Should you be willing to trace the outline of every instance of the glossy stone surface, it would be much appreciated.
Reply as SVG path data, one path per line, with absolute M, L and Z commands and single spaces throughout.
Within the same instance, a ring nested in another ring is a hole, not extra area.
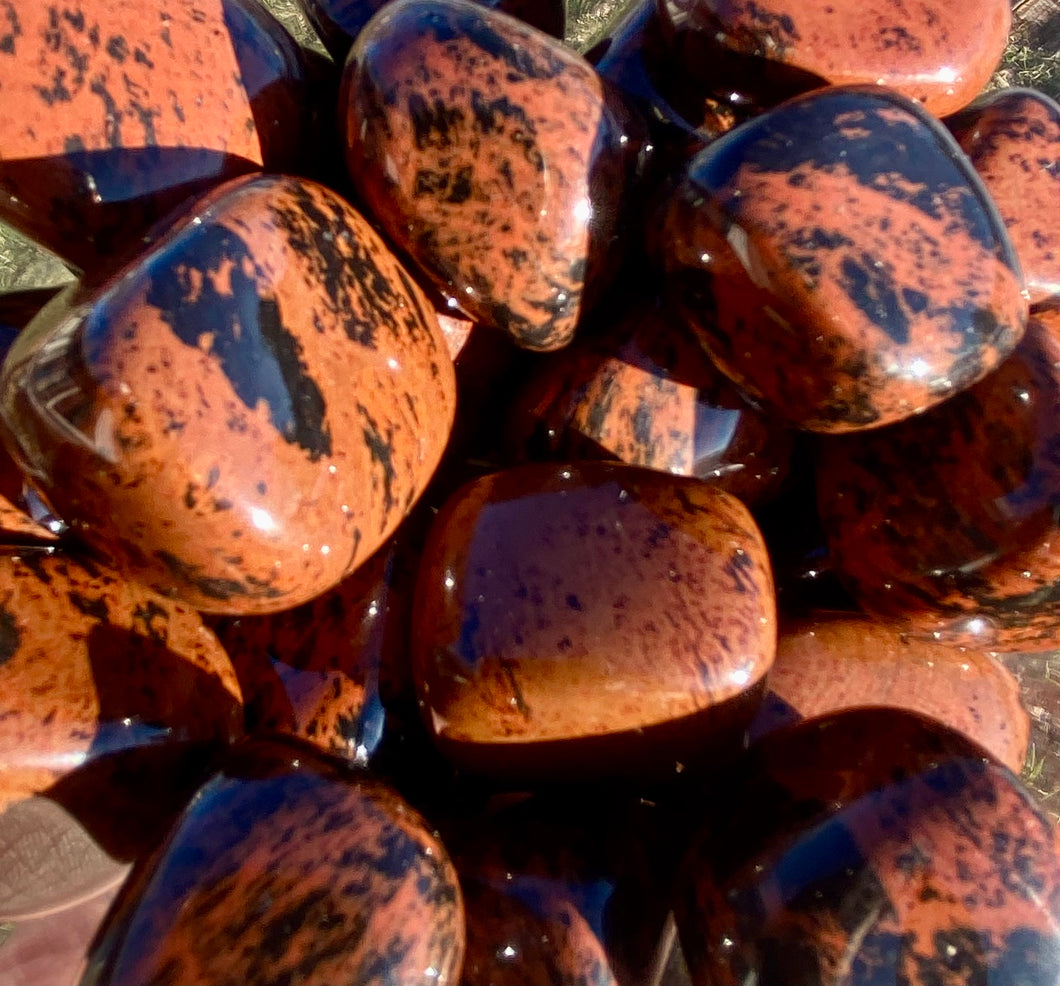
M 675 297 L 718 366 L 748 392 L 800 427 L 829 433 L 885 425 L 922 411 L 982 378 L 1013 350 L 1025 328 L 1026 304 L 1018 264 L 1002 222 L 974 170 L 946 130 L 907 99 L 876 87 L 829 88 L 794 99 L 719 138 L 694 158 L 664 214 L 665 262 Z
M 751 730 L 752 739 L 789 722 L 860 707 L 886 707 L 906 709 L 942 723 L 979 744 L 1016 774 L 1022 769 L 1028 746 L 1029 717 L 1021 704 L 1018 683 L 1009 671 L 984 651 L 911 638 L 897 625 L 850 613 L 824 612 L 781 623 L 775 661 L 767 679 L 769 691 Z
M 254 0 L 158 0 L 147 12 L 138 0 L 97 0 L 90 4 L 65 5 L 13 0 L 5 3 L 0 35 L 0 217 L 75 266 L 92 271 L 116 253 L 123 254 L 150 225 L 180 203 L 233 176 L 260 168 L 288 170 L 297 162 L 304 149 L 305 72 L 299 48 L 280 23 Z
M 474 480 L 453 495 L 438 514 L 424 550 L 417 587 L 413 631 L 413 670 L 424 716 L 443 752 L 457 763 L 504 774 L 547 768 L 551 773 L 673 768 L 673 760 L 700 756 L 712 741 L 746 725 L 757 687 L 772 662 L 775 644 L 775 604 L 768 558 L 755 523 L 741 502 L 706 483 L 613 464 L 589 462 L 567 466 L 532 464 Z
M 878 432 L 822 440 L 817 480 L 819 508 L 834 563 L 843 581 L 866 609 L 905 621 L 910 629 L 998 650 L 1056 649 L 1060 640 L 1060 538 L 1056 520 L 1060 502 L 1060 316 L 1056 311 L 1031 318 L 1022 345 L 1000 368 L 976 386 L 921 417 Z
M 503 14 L 460 0 L 412 0 L 387 7 L 360 35 L 347 62 L 340 108 L 344 115 L 347 168 L 359 192 L 387 232 L 474 321 L 508 331 L 520 345 L 537 350 L 557 349 L 570 341 L 584 306 L 616 255 L 620 205 L 638 141 L 628 139 L 629 119 L 589 65 L 558 41 Z
M 236 614 L 269 612 L 292 607 L 334 586 L 385 541 L 423 490 L 447 442 L 455 401 L 453 369 L 437 322 L 424 297 L 367 222 L 337 195 L 316 184 L 291 178 L 262 176 L 235 180 L 197 203 L 151 250 L 98 288 L 62 295 L 33 322 L 8 355 L 0 385 L 6 441 L 24 470 L 81 536 L 113 559 L 126 573 L 203 610 Z
M 270 615 L 216 619 L 212 626 L 236 668 L 245 694 L 248 733 L 281 732 L 313 744 L 325 752 L 363 765 L 376 751 L 383 735 L 385 718 L 381 682 L 398 660 L 407 660 L 404 635 L 408 609 L 396 595 L 392 583 L 396 550 L 391 542 L 332 590 L 297 608 Z
M 1018 255 L 1032 305 L 1060 301 L 1060 106 L 1046 95 L 1029 89 L 1006 89 L 985 96 L 963 112 L 946 121 L 995 201 Z
M 894 710 L 869 710 L 805 723 L 764 740 L 741 765 L 741 799 L 717 801 L 682 868 L 682 885 L 674 913 L 694 984 L 739 982 L 1036 984 L 1054 981 L 1060 958 L 1060 839 L 1055 822 L 1043 813 L 1016 777 L 963 738 L 927 720 Z
M 723 374 L 710 362 L 680 320 L 658 305 L 643 303 L 620 307 L 614 321 L 560 353 L 544 358 L 515 403 L 512 431 L 515 444 L 534 456 L 561 459 L 608 458 L 669 473 L 711 480 L 715 485 L 751 503 L 775 493 L 786 474 L 792 441 L 789 432 L 749 406 Z
M 461 880 L 467 917 L 467 950 L 461 979 L 465 986 L 545 984 L 599 986 L 650 981 L 669 901 L 669 891 L 676 855 L 663 834 L 659 807 L 601 791 L 566 791 L 560 795 L 541 793 L 529 797 L 501 796 L 442 827 L 454 829 L 446 838 Z
M 0 554 L 0 806 L 51 787 L 58 780 L 96 758 L 131 748 L 188 743 L 225 743 L 242 734 L 243 710 L 239 685 L 225 653 L 194 611 L 122 580 L 109 571 L 59 554 L 27 551 L 20 555 Z
M 156 855 L 124 886 L 97 942 L 83 982 L 89 984 L 136 982 L 257 983 L 305 982 L 405 983 L 438 986 L 457 981 L 464 947 L 463 909 L 456 875 L 444 849 L 418 815 L 382 783 L 362 773 L 349 771 L 302 745 L 259 742 L 236 749 L 226 766 L 201 789 Z
M 841 3 L 825 0 L 657 0 L 662 18 L 679 47 L 691 47 L 703 57 L 713 46 L 782 66 L 787 76 L 762 66 L 757 71 L 774 83 L 781 80 L 805 90 L 821 85 L 873 84 L 889 87 L 922 104 L 937 117 L 954 111 L 971 102 L 981 92 L 1000 62 L 1012 21 L 1009 0 L 987 0 L 976 7 L 974 18 L 960 0 L 929 0 L 911 7 L 900 0 L 866 0 L 860 3 Z M 682 44 L 681 35 L 693 36 Z
M 352 44 L 374 14 L 386 7 L 391 0 L 303 0 L 306 13 L 322 41 L 338 60 L 344 58 Z M 475 0 L 483 6 L 502 11 L 562 40 L 566 17 L 565 4 L 560 0 Z

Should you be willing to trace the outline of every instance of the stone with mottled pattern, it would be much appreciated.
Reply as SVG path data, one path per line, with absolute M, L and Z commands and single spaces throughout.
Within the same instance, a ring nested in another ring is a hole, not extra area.
M 881 431 L 822 439 L 817 470 L 818 505 L 835 570 L 864 609 L 902 622 L 907 630 L 994 650 L 1055 650 L 1060 642 L 1060 532 L 1056 521 L 1060 503 L 1060 314 L 1055 310 L 1032 316 L 1020 346 L 1004 364 L 977 385 L 918 418 Z
M 542 351 L 560 348 L 571 339 L 582 313 L 619 253 L 617 232 L 624 192 L 641 142 L 630 137 L 630 116 L 586 62 L 553 38 L 501 13 L 461 0 L 398 0 L 383 10 L 358 37 L 346 65 L 340 108 L 344 118 L 347 168 L 358 190 L 387 232 L 474 321 L 508 331 L 521 346 Z
M 21 467 L 68 523 L 130 576 L 206 611 L 240 614 L 270 612 L 293 607 L 334 586 L 388 538 L 423 490 L 447 442 L 456 400 L 453 367 L 432 308 L 369 224 L 338 195 L 312 182 L 276 175 L 236 179 L 195 204 L 144 254 L 97 287 L 72 288 L 45 309 L 11 348 L 0 380 L 4 437 Z
M 824 85 L 872 84 L 889 87 L 921 103 L 938 117 L 964 107 L 980 93 L 1001 61 L 1011 23 L 1010 0 L 986 0 L 976 5 L 974 17 L 961 0 L 863 0 L 855 3 L 838 0 L 658 0 L 658 8 L 673 45 L 689 64 L 708 74 L 717 62 L 745 63 L 738 76 L 762 88 L 762 95 L 787 95 Z M 727 76 L 719 73 L 716 81 L 724 85 Z
M 675 195 L 663 210 L 663 255 L 673 294 L 718 366 L 747 392 L 799 427 L 827 433 L 882 426 L 915 415 L 980 380 L 1013 350 L 1024 332 L 1027 307 L 1019 265 L 1003 224 L 980 179 L 949 133 L 914 103 L 880 87 L 833 87 L 793 99 L 724 135 L 691 160 Z
M 0 14 L 0 217 L 77 267 L 90 272 L 127 251 L 148 228 L 177 205 L 236 175 L 257 169 L 288 170 L 299 162 L 305 142 L 306 67 L 298 45 L 265 7 L 253 0 L 155 0 L 147 10 L 139 0 L 100 0 L 75 4 L 26 0 L 4 0 Z
M 704 794 L 703 824 L 682 867 L 675 911 L 679 933 L 694 985 L 733 982 L 1038 984 L 1055 982 L 1060 956 L 1060 833 L 1016 776 L 963 737 L 917 715 L 890 709 L 852 711 L 804 723 L 761 740 L 739 766 L 739 799 L 716 798 L 717 784 Z
M 585 462 L 571 465 L 528 464 L 470 482 L 453 495 L 438 514 L 425 547 L 417 586 L 413 632 L 413 671 L 425 718 L 441 750 L 455 762 L 493 773 L 588 773 L 672 769 L 674 761 L 697 757 L 744 728 L 775 649 L 775 602 L 768 556 L 756 525 L 741 501 L 705 482 L 606 462 Z
M 457 982 L 464 948 L 464 915 L 458 879 L 445 851 L 424 820 L 386 785 L 364 773 L 349 770 L 304 745 L 261 740 L 235 749 L 223 769 L 202 787 L 156 854 L 126 883 L 97 939 L 83 983 L 98 986 L 108 983 L 407 983 L 411 986 L 442 986 Z
M 1032 305 L 1060 303 L 1060 105 L 1048 96 L 1030 89 L 1007 89 L 987 94 L 965 110 L 946 121 L 995 201 L 1018 255 Z

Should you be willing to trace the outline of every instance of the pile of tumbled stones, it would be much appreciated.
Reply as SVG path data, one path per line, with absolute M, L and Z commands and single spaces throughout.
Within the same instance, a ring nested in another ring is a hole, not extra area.
M 1028 718 L 999 653 L 1056 650 L 1060 604 L 1060 106 L 1031 89 L 984 92 L 1011 28 L 1008 1 L 646 0 L 584 57 L 564 45 L 561 3 L 304 0 L 331 61 L 302 48 L 257 0 L 3 0 L 0 4 L 0 217 L 60 256 L 79 277 L 62 291 L 3 299 L 0 659 L 0 969 L 17 982 L 523 984 L 890 982 L 1045 984 L 1060 966 L 1060 841 L 1056 824 L 1017 777 L 1028 750 Z

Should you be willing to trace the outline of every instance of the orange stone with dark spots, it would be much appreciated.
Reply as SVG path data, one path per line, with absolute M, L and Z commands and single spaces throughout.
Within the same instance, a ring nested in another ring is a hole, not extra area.
M 1060 831 L 1016 776 L 962 736 L 912 713 L 888 709 L 852 711 L 803 723 L 762 740 L 739 765 L 739 776 L 720 780 L 737 784 L 742 796 L 734 803 L 705 792 L 702 826 L 682 867 L 675 915 L 692 982 L 698 986 L 722 982 L 903 983 L 1052 983 L 1060 961 Z
M 399 0 L 383 9 L 358 37 L 346 65 L 340 108 L 344 116 L 347 168 L 359 192 L 387 232 L 474 321 L 508 331 L 520 345 L 537 350 L 556 350 L 571 340 L 580 316 L 618 249 L 616 233 L 624 190 L 639 140 L 630 138 L 628 116 L 587 63 L 553 38 L 506 15 L 463 0 Z
M 116 253 L 124 254 L 151 225 L 180 203 L 236 175 L 257 169 L 290 170 L 302 155 L 307 88 L 302 54 L 284 27 L 256 0 L 156 0 L 147 8 L 137 0 L 95 0 L 91 4 L 6 0 L 0 15 L 0 216 L 75 266 L 92 271 Z
M 939 117 L 967 105 L 980 93 L 1001 61 L 1012 20 L 1009 0 L 985 0 L 976 6 L 974 17 L 961 0 L 923 0 L 912 5 L 899 0 L 865 0 L 855 3 L 838 0 L 657 0 L 661 17 L 678 49 L 696 53 L 703 59 L 710 46 L 722 50 L 715 62 L 729 52 L 753 60 L 745 70 L 750 76 L 756 66 L 759 79 L 787 83 L 786 95 L 817 86 L 867 83 L 888 87 L 922 103 L 928 111 Z
M 1055 311 L 1032 317 L 1020 347 L 1001 367 L 974 387 L 919 418 L 877 432 L 822 439 L 817 478 L 819 509 L 836 572 L 865 609 L 902 622 L 907 630 L 994 650 L 1055 650 L 1060 642 L 1060 536 L 1056 515 L 1060 505 L 1060 314 Z
M 900 625 L 842 612 L 824 612 L 781 623 L 776 658 L 767 680 L 769 692 L 751 730 L 752 738 L 793 719 L 818 717 L 851 708 L 868 707 L 902 708 L 930 717 L 971 738 L 1016 774 L 1022 769 L 1029 739 L 1029 718 L 1021 703 L 1018 683 L 1011 673 L 986 651 L 913 638 L 902 632 Z
M 1032 305 L 1060 302 L 1060 104 L 1047 96 L 1032 89 L 1007 89 L 989 94 L 946 122 L 982 178 L 998 208 L 1018 255 Z
M 438 514 L 424 551 L 417 590 L 413 634 L 413 668 L 425 718 L 443 752 L 455 761 L 493 772 L 649 769 L 700 755 L 711 740 L 746 726 L 756 692 L 774 657 L 775 605 L 769 562 L 761 536 L 746 508 L 737 499 L 705 482 L 600 462 L 567 466 L 533 464 L 477 479 L 454 494 Z
M 20 555 L 0 554 L 0 806 L 44 790 L 95 757 L 135 747 L 196 742 L 222 744 L 243 734 L 242 696 L 232 666 L 218 642 L 194 611 L 118 578 L 112 571 L 62 555 L 29 548 Z
M 662 241 L 673 295 L 717 365 L 749 394 L 795 425 L 815 431 L 840 432 L 884 425 L 921 412 L 982 378 L 1012 351 L 1023 334 L 1027 310 L 1019 266 L 1002 221 L 976 173 L 945 128 L 910 101 L 880 88 L 829 88 L 789 101 L 724 135 L 693 159 L 665 212 Z
M 392 533 L 423 490 L 448 440 L 455 404 L 454 372 L 437 320 L 426 299 L 368 223 L 334 192 L 295 178 L 262 176 L 237 179 L 194 205 L 149 251 L 97 288 L 73 289 L 48 306 L 11 348 L 0 381 L 5 438 L 22 468 L 67 522 L 130 576 L 206 611 L 246 614 L 289 609 L 331 588 L 372 554 Z
M 544 357 L 515 402 L 511 430 L 516 453 L 564 460 L 607 458 L 668 473 L 707 479 L 750 504 L 775 494 L 787 474 L 792 442 L 791 433 L 750 406 L 687 333 L 683 321 L 656 304 L 638 304 L 561 353 Z
M 95 943 L 83 983 L 97 985 L 128 982 L 263 983 L 405 983 L 421 986 L 443 986 L 457 982 L 464 948 L 464 915 L 457 877 L 445 851 L 424 820 L 394 792 L 368 774 L 348 770 L 305 745 L 258 741 L 236 749 L 222 770 L 202 787 L 159 850 L 124 887 Z

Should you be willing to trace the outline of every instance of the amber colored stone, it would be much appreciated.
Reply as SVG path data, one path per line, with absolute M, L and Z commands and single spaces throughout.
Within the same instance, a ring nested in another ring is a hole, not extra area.
M 1032 305 L 1060 302 L 1060 113 L 1060 104 L 1045 95 L 1032 89 L 1005 89 L 986 95 L 959 114 L 945 121 L 983 180 L 999 210 L 1019 258 Z
M 586 62 L 555 39 L 504 14 L 460 0 L 417 0 L 392 5 L 360 34 L 346 64 L 340 108 L 344 118 L 347 168 L 356 188 L 392 240 L 421 266 L 444 296 L 452 298 L 476 322 L 508 331 L 520 345 L 537 350 L 558 349 L 571 340 L 582 312 L 614 263 L 619 247 L 617 233 L 623 196 L 642 141 L 632 138 L 630 116 Z
M 392 541 L 333 589 L 299 607 L 269 615 L 219 618 L 211 625 L 234 664 L 245 695 L 248 733 L 278 732 L 302 739 L 328 753 L 362 765 L 370 760 L 382 740 L 386 715 L 383 703 L 386 677 L 395 673 L 393 665 L 406 659 L 407 606 L 393 584 L 397 548 Z
M 1060 537 L 1056 517 L 1060 502 L 1060 312 L 1032 316 L 1020 347 L 1001 367 L 974 387 L 919 418 L 876 432 L 822 440 L 817 479 L 819 506 L 835 568 L 850 590 L 866 610 L 903 621 L 910 630 L 994 650 L 1055 650 L 1060 640 Z
M 454 415 L 454 372 L 436 319 L 425 298 L 365 220 L 333 192 L 311 182 L 274 175 L 237 179 L 196 203 L 147 253 L 97 288 L 61 294 L 30 326 L 9 353 L 0 382 L 5 439 L 20 465 L 71 527 L 130 576 L 206 611 L 240 614 L 271 612 L 295 606 L 334 586 L 383 544 L 421 493 L 441 456 Z
M 441 823 L 464 891 L 467 926 L 467 947 L 462 976 L 464 986 L 544 984 L 598 986 L 651 981 L 667 914 L 677 845 L 657 805 L 599 790 L 539 794 L 529 797 L 496 797 L 483 806 Z
M 438 514 L 424 550 L 417 587 L 413 631 L 413 671 L 425 719 L 442 751 L 455 762 L 495 773 L 652 770 L 703 755 L 710 746 L 746 726 L 761 681 L 772 662 L 775 644 L 775 604 L 768 557 L 753 519 L 739 500 L 707 483 L 604 462 L 569 465 L 531 464 L 474 480 L 453 495 Z
M 1004 226 L 978 176 L 945 128 L 904 97 L 876 87 L 835 87 L 793 99 L 717 139 L 689 163 L 685 177 L 664 212 L 662 243 L 673 295 L 717 365 L 750 394 L 799 427 L 826 432 L 857 430 L 891 423 L 923 411 L 982 378 L 1013 350 L 1024 332 L 1027 308 L 1018 263 Z
M 242 733 L 242 699 L 236 676 L 220 645 L 191 608 L 166 600 L 99 567 L 62 555 L 29 550 L 20 555 L 0 554 L 0 806 L 45 789 L 93 759 L 124 750 L 170 743 L 226 743 Z
M 971 102 L 980 93 L 1001 61 L 1011 23 L 1011 8 L 1008 0 L 986 0 L 976 6 L 974 17 L 960 0 L 932 0 L 909 7 L 898 0 L 867 0 L 856 4 L 831 0 L 658 0 L 658 10 L 675 47 L 691 62 L 701 62 L 709 72 L 712 52 L 729 52 L 754 59 L 741 75 L 750 76 L 754 70 L 772 85 L 788 88 L 779 97 L 823 85 L 873 84 L 887 87 L 920 102 L 935 116 L 951 113 Z
M 303 0 L 305 11 L 316 32 L 330 52 L 340 61 L 345 59 L 351 45 L 373 16 L 387 6 L 392 0 Z M 504 12 L 562 40 L 566 18 L 565 4 L 560 0 L 474 0 L 486 7 Z
M 683 865 L 674 914 L 694 985 L 728 982 L 897 983 L 1041 983 L 1054 981 L 1060 960 L 1060 832 L 1014 775 L 964 738 L 927 719 L 896 710 L 858 710 L 804 723 L 764 739 L 739 766 L 738 799 L 708 797 L 703 827 Z
M 81 270 L 92 270 L 131 247 L 149 226 L 179 204 L 236 175 L 257 169 L 289 170 L 304 152 L 306 73 L 299 46 L 265 7 L 253 0 L 156 0 L 147 11 L 139 0 L 100 0 L 67 8 L 30 0 L 7 2 L 0 34 L 0 217 Z
M 532 456 L 559 459 L 608 458 L 669 473 L 708 479 L 749 504 L 774 494 L 786 476 L 792 441 L 790 433 L 750 406 L 705 355 L 680 320 L 658 305 L 641 303 L 625 309 L 613 322 L 558 354 L 543 357 L 531 379 L 516 400 L 513 417 L 513 444 Z
M 444 850 L 424 821 L 396 793 L 366 774 L 349 770 L 303 745 L 260 741 L 235 749 L 225 767 L 201 788 L 157 853 L 126 883 L 97 940 L 83 982 L 89 984 L 136 982 L 255 983 L 297 982 L 404 983 L 437 986 L 457 982 L 464 946 L 463 908 L 456 874 Z
M 874 706 L 906 709 L 938 721 L 975 741 L 1016 774 L 1022 769 L 1028 746 L 1029 718 L 1020 701 L 1019 685 L 1011 673 L 985 651 L 911 638 L 897 625 L 851 613 L 826 612 L 780 623 L 776 659 L 767 679 L 769 691 L 751 730 L 752 739 L 793 720 L 818 717 L 847 709 Z

